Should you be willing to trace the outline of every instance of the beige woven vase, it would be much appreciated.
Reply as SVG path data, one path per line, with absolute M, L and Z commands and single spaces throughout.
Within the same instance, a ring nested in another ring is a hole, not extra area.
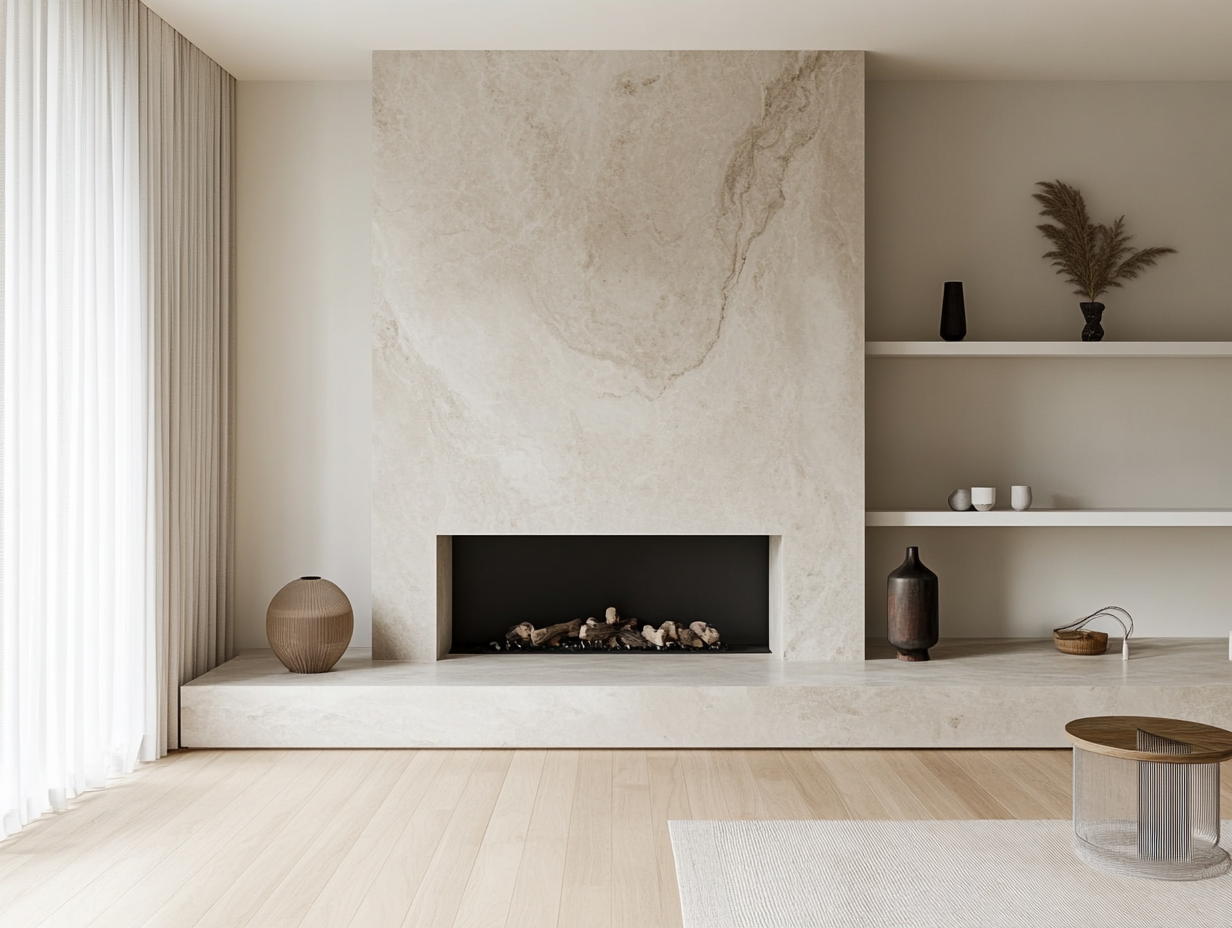
M 287 584 L 272 599 L 268 608 L 266 624 L 268 640 L 277 657 L 290 671 L 298 673 L 322 673 L 330 670 L 346 650 L 353 633 L 354 624 L 352 607 L 345 593 L 336 584 L 318 577 L 303 577 Z

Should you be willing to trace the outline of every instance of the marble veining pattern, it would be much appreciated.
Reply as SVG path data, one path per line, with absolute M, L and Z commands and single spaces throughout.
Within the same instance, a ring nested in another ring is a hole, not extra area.
M 374 56 L 374 649 L 383 658 L 432 660 L 443 650 L 436 631 L 435 536 L 468 533 L 752 533 L 782 536 L 781 652 L 788 659 L 859 659 L 863 649 L 863 55 L 855 52 L 380 52 Z

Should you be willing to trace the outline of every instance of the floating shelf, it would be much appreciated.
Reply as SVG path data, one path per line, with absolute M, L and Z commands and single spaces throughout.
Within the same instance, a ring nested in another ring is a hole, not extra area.
M 1232 358 L 1232 341 L 1119 342 L 1043 341 L 973 341 L 969 342 L 921 341 L 872 341 L 865 344 L 866 357 L 972 357 L 993 358 L 1018 357 L 1147 358 Z
M 1004 510 L 955 512 L 947 510 L 935 511 L 866 511 L 866 527 L 1028 527 L 1232 527 L 1232 509 L 1200 510 L 1056 510 L 1034 509 L 1022 512 Z

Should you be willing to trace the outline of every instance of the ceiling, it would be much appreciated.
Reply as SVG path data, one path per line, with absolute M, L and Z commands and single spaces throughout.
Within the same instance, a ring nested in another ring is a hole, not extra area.
M 894 0 L 145 0 L 149 6 L 240 80 L 363 80 L 369 78 L 372 49 L 867 49 L 869 79 L 893 80 L 1232 80 L 1232 0 Z

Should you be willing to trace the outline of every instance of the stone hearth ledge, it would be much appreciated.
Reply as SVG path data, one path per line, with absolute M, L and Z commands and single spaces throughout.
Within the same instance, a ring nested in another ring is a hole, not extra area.
M 1001 748 L 1066 747 L 1062 726 L 1074 717 L 1125 714 L 1177 717 L 1224 727 L 1232 727 L 1232 668 L 1225 639 L 1148 639 L 1133 643 L 1131 662 L 1121 661 L 1118 641 L 1100 658 L 1058 654 L 1049 640 L 953 639 L 938 644 L 929 663 L 908 664 L 894 660 L 885 642 L 870 641 L 864 662 L 785 662 L 766 654 L 654 655 L 627 654 L 515 655 L 458 655 L 430 664 L 370 660 L 369 652 L 353 650 L 329 674 L 299 675 L 286 672 L 270 651 L 249 651 L 181 687 L 181 743 L 190 748 Z

